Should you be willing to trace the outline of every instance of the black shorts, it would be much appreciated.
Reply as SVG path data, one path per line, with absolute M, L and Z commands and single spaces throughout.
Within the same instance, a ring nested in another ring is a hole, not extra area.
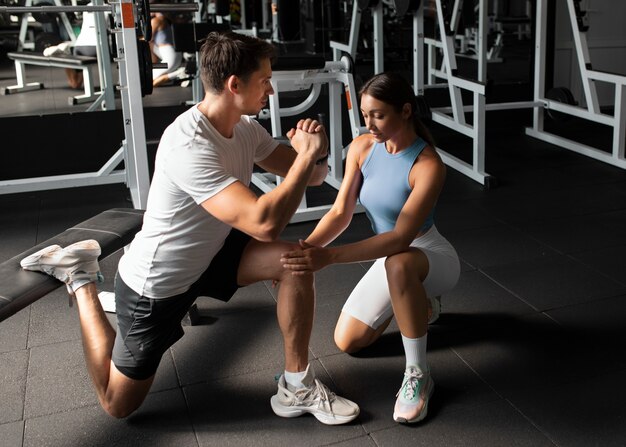
M 115 279 L 115 294 L 117 321 L 118 328 L 112 355 L 113 362 L 118 370 L 131 379 L 144 380 L 155 374 L 163 353 L 183 336 L 181 321 L 198 296 L 208 296 L 227 302 L 240 287 L 237 283 L 237 271 L 243 252 L 251 237 L 233 228 L 225 241 L 224 245 L 198 280 L 185 293 L 162 299 L 153 299 L 139 295 L 127 286 L 118 274 Z

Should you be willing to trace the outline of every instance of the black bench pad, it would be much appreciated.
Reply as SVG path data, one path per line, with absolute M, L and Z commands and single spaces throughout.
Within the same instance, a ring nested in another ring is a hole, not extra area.
M 129 244 L 142 226 L 144 211 L 128 208 L 117 208 L 102 212 L 96 216 L 74 226 L 38 245 L 0 264 L 0 322 L 62 285 L 62 283 L 48 275 L 38 272 L 24 271 L 20 265 L 21 259 L 45 247 L 55 244 L 66 246 L 72 243 L 87 239 L 94 239 L 98 241 L 102 249 L 102 253 L 99 259 L 103 259 Z
M 6 54 L 10 59 L 27 62 L 48 62 L 52 64 L 54 63 L 69 64 L 79 66 L 89 65 L 97 63 L 97 57 L 74 55 L 59 55 L 46 57 L 42 53 L 22 52 L 10 52 Z

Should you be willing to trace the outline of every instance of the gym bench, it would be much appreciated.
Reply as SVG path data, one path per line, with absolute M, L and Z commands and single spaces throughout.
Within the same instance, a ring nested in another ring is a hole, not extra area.
M 60 281 L 44 273 L 23 270 L 20 265 L 20 261 L 25 257 L 50 245 L 57 244 L 63 247 L 82 240 L 93 239 L 98 241 L 102 250 L 100 261 L 129 244 L 142 226 L 144 211 L 130 208 L 115 208 L 103 212 L 83 222 L 78 224 L 26 251 L 0 264 L 0 322 L 6 319 L 50 292 L 63 285 Z
M 25 65 L 33 65 L 73 69 L 79 69 L 83 71 L 84 94 L 71 97 L 68 99 L 69 105 L 74 105 L 94 101 L 99 97 L 101 92 L 94 92 L 93 74 L 92 69 L 96 66 L 98 61 L 96 57 L 69 55 L 60 55 L 47 57 L 40 53 L 26 52 L 10 52 L 6 55 L 15 62 L 17 81 L 17 85 L 9 86 L 4 88 L 3 93 L 5 95 L 21 92 L 43 89 L 44 85 L 39 82 L 26 83 L 26 78 Z

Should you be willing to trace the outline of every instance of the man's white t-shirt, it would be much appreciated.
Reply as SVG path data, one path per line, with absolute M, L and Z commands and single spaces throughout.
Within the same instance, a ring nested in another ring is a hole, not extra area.
M 155 170 L 151 184 L 142 229 L 135 237 L 128 250 L 120 260 L 118 270 L 123 281 L 138 294 L 154 299 L 170 297 L 187 291 L 206 269 L 223 244 L 231 228 L 208 213 L 200 204 L 237 180 L 249 187 L 255 162 L 263 160 L 275 150 L 278 144 L 258 122 L 244 115 L 235 127 L 232 138 L 225 138 L 214 128 L 206 117 L 195 106 L 179 116 L 163 133 L 156 156 Z

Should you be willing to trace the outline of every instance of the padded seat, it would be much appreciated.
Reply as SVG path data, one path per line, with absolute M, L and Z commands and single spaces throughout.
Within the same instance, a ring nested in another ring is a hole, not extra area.
M 64 284 L 46 274 L 23 270 L 20 265 L 20 261 L 25 257 L 45 247 L 55 244 L 66 246 L 85 239 L 94 239 L 98 241 L 102 249 L 102 253 L 99 259 L 104 259 L 130 243 L 137 232 L 142 228 L 144 210 L 118 208 L 105 211 L 83 222 L 78 224 L 24 252 L 0 264 L 0 321 L 4 320 Z
M 66 66 L 75 66 L 79 67 L 97 63 L 97 58 L 95 57 L 75 55 L 65 55 L 45 56 L 41 53 L 25 52 L 7 52 L 7 57 L 13 60 L 17 60 L 31 63 L 36 62 L 40 62 L 52 65 L 56 64 Z

